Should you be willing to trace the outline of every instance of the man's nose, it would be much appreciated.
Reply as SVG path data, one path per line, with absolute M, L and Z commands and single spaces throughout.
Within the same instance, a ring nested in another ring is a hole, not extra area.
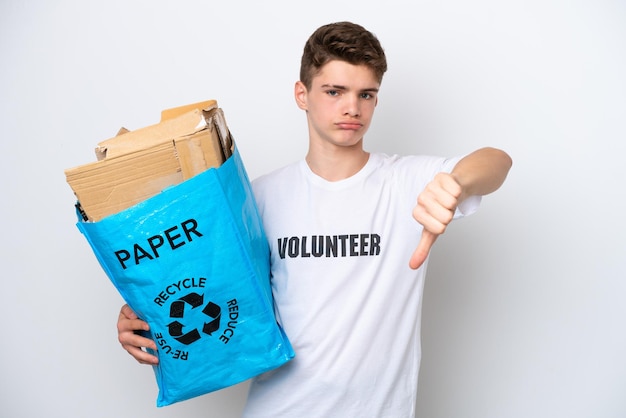
M 349 95 L 345 97 L 344 110 L 344 114 L 353 117 L 358 117 L 360 114 L 360 109 L 358 97 L 354 97 L 354 96 Z

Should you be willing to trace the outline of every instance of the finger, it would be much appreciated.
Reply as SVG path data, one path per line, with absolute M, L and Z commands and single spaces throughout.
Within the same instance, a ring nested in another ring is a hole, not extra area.
M 125 350 L 139 362 L 143 364 L 155 364 L 159 361 L 157 357 L 145 351 L 144 348 L 156 351 L 157 349 L 156 344 L 152 339 L 144 337 L 133 332 L 126 332 L 120 333 L 118 337 L 120 343 Z
M 120 331 L 118 335 L 118 339 L 122 346 L 126 347 L 127 346 L 144 347 L 154 349 L 156 349 L 156 345 L 154 341 L 150 338 L 148 334 L 145 334 L 140 331 L 132 329 L 127 329 L 129 330 Z
M 120 334 L 127 331 L 149 331 L 150 329 L 148 323 L 140 319 L 130 307 L 126 303 L 121 309 L 118 318 L 117 325 L 118 333 Z
M 132 310 L 128 304 L 126 304 L 122 306 L 120 313 L 119 315 L 121 319 L 122 316 L 129 319 L 137 319 L 138 317 L 134 311 Z
M 436 177 L 437 183 L 442 190 L 447 194 L 456 200 L 462 194 L 462 189 L 460 185 L 454 177 L 448 173 L 439 173 Z
M 150 328 L 148 323 L 140 319 L 130 319 L 120 316 L 117 323 L 117 328 L 119 335 L 126 332 L 143 331 L 149 331 Z
M 125 346 L 124 348 L 135 360 L 141 364 L 154 365 L 159 363 L 158 357 L 145 351 L 138 347 L 134 346 Z
M 420 241 L 417 247 L 413 253 L 409 262 L 409 267 L 413 269 L 417 269 L 425 262 L 432 247 L 438 236 L 435 234 L 426 230 L 423 230 Z

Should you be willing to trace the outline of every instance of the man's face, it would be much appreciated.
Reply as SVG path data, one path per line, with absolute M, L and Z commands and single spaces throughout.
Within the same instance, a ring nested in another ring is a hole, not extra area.
M 295 92 L 298 106 L 302 109 L 307 111 L 311 141 L 320 144 L 344 147 L 361 146 L 361 141 L 368 129 L 377 103 L 377 96 L 380 85 L 371 69 L 363 65 L 356 66 L 345 62 L 334 60 L 324 65 L 319 73 L 313 77 L 311 87 L 308 91 L 302 83 L 297 83 Z

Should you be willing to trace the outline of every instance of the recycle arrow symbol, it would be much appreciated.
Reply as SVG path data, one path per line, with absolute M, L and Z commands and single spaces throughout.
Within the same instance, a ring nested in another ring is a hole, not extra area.
M 170 307 L 170 318 L 184 318 L 185 304 L 189 304 L 194 309 L 203 305 L 204 301 L 204 296 L 193 292 L 173 302 Z M 176 320 L 168 324 L 169 334 L 182 343 L 188 345 L 196 341 L 201 338 L 199 331 L 195 328 L 187 333 L 183 333 L 183 329 L 185 325 Z M 205 334 L 212 335 L 212 333 L 220 328 L 221 308 L 216 304 L 212 302 L 208 302 L 208 304 L 203 308 L 202 312 L 213 320 L 204 323 L 202 330 Z
M 186 303 L 192 306 L 192 308 L 197 308 L 203 304 L 204 296 L 194 292 L 188 294 L 173 302 L 170 307 L 170 318 L 182 318 L 184 315 L 184 309 Z
M 197 329 L 193 329 L 193 330 L 183 335 L 183 329 L 184 325 L 178 321 L 174 321 L 168 325 L 169 332 L 171 336 L 172 336 L 178 341 L 183 344 L 188 345 L 200 339 L 200 334 Z
M 213 319 L 212 321 L 205 323 L 203 327 L 203 331 L 205 334 L 212 335 L 212 331 L 213 332 L 219 329 L 220 324 L 221 312 L 221 308 L 217 305 L 210 301 L 205 307 L 202 312 Z

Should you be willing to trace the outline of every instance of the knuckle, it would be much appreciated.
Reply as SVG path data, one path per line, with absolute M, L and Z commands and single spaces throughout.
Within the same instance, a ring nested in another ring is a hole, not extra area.
M 440 235 L 444 233 L 446 228 L 446 226 L 442 224 L 438 224 L 440 225 L 435 226 L 433 231 L 430 231 L 438 235 Z

